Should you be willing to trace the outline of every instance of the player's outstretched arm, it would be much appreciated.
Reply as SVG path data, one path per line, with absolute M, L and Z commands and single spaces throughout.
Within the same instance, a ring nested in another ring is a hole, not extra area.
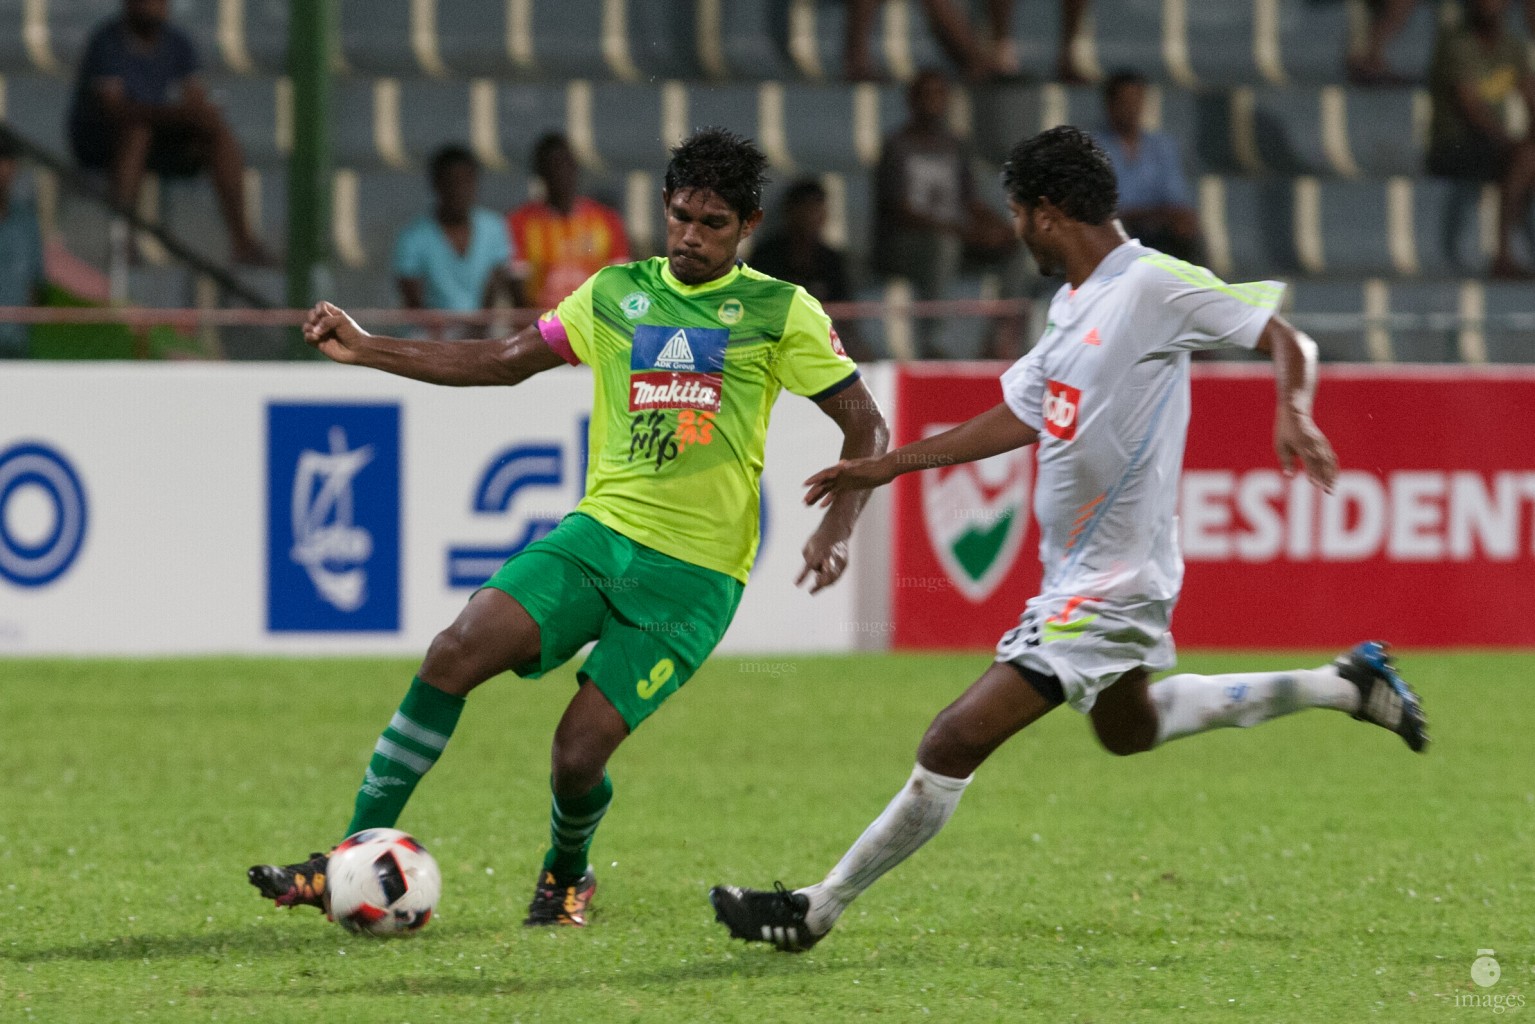
M 1038 432 L 1021 421 L 1004 402 L 947 431 L 901 447 L 878 457 L 842 461 L 815 474 L 805 482 L 808 489 L 805 499 L 807 505 L 819 502 L 824 506 L 841 492 L 878 487 L 906 472 L 984 459 L 1037 442 Z
M 564 364 L 564 360 L 545 341 L 534 324 L 508 338 L 455 342 L 418 341 L 377 336 L 364 331 L 345 311 L 327 302 L 318 303 L 304 324 L 304 337 L 308 343 L 336 362 L 366 366 L 412 379 L 449 386 L 513 385 L 545 370 Z
M 1257 349 L 1271 355 L 1275 371 L 1278 397 L 1274 437 L 1275 451 L 1285 476 L 1293 476 L 1298 465 L 1315 485 L 1330 493 L 1338 472 L 1337 458 L 1328 440 L 1311 418 L 1316 379 L 1317 347 L 1312 339 L 1275 314 L 1268 322 L 1259 338 Z
M 813 575 L 812 594 L 837 581 L 848 565 L 848 542 L 855 523 L 869 496 L 866 491 L 844 491 L 832 501 L 819 526 L 807 542 L 803 551 L 806 566 L 795 581 L 800 584 Z M 836 423 L 843 433 L 841 456 L 844 460 L 877 457 L 885 452 L 889 442 L 889 429 L 877 402 L 862 380 L 857 381 L 818 405 Z

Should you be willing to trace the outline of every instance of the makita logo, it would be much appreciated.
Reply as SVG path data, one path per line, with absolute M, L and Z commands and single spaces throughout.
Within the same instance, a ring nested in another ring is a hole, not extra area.
M 719 412 L 722 384 L 722 374 L 685 374 L 658 372 L 631 375 L 630 411 L 636 411 L 665 408 L 692 409 Z
M 1074 438 L 1079 415 L 1081 390 L 1054 380 L 1047 380 L 1047 393 L 1044 400 L 1043 415 L 1047 432 L 1058 439 L 1070 441 Z
M 679 329 L 668 340 L 656 359 L 655 366 L 660 369 L 686 371 L 692 371 L 697 369 L 695 357 L 684 330 Z

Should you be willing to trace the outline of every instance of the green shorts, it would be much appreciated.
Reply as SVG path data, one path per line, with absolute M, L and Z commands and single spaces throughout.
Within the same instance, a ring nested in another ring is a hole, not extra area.
M 673 558 L 635 542 L 582 513 L 571 513 L 550 533 L 511 557 L 484 585 L 507 593 L 521 604 L 540 627 L 541 653 L 537 661 L 513 667 L 519 677 L 536 678 L 566 662 L 590 641 L 598 641 L 579 672 L 595 684 L 619 712 L 631 731 L 691 677 L 718 644 L 734 615 L 745 587 L 736 578 Z

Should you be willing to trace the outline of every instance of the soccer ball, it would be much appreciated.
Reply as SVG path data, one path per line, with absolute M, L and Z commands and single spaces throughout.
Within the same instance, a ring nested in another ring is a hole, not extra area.
M 348 931 L 385 937 L 410 934 L 427 925 L 441 893 L 441 878 L 437 862 L 415 838 L 397 829 L 379 828 L 362 830 L 345 839 L 328 857 L 326 884 L 330 917 Z

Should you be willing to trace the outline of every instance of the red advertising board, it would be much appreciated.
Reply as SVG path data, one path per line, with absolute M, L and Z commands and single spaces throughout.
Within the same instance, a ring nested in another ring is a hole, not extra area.
M 1272 374 L 1264 365 L 1197 365 L 1193 381 L 1193 411 L 1180 496 L 1180 536 L 1187 568 L 1173 633 L 1184 646 L 1342 647 L 1370 637 L 1411 646 L 1535 645 L 1535 374 L 1520 369 L 1324 367 L 1318 392 L 1317 420 L 1339 453 L 1343 471 L 1331 496 L 1280 473 L 1270 445 L 1275 396 Z M 980 464 L 908 474 L 896 481 L 891 591 L 896 647 L 990 647 L 1016 620 L 1041 578 L 1031 506 L 1032 456 L 1025 451 Z M 1000 401 L 1000 363 L 903 368 L 898 378 L 896 441 L 907 443 L 974 415 Z

